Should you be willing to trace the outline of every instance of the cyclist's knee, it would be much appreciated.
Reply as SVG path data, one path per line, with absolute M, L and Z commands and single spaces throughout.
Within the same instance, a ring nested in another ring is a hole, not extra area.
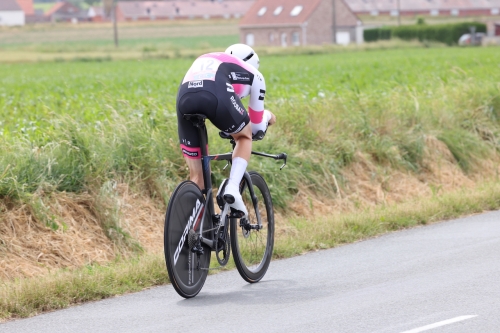
M 232 134 L 233 138 L 237 141 L 241 139 L 246 140 L 252 140 L 252 134 L 251 125 L 249 124 L 247 124 L 241 131 L 235 134 Z

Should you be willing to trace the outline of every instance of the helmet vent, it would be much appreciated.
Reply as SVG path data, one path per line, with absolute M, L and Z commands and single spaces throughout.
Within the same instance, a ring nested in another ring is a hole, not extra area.
M 245 62 L 251 59 L 254 55 L 253 51 L 252 53 L 250 53 L 247 57 L 242 60 L 245 61 Z

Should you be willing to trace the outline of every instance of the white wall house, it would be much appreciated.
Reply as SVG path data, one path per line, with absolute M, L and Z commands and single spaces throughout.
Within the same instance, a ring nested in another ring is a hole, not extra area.
M 25 14 L 21 8 L 15 0 L 0 0 L 0 26 L 17 26 L 25 24 Z

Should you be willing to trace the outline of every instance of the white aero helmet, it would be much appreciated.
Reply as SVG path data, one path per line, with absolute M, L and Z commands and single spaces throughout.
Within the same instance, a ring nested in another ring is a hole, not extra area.
M 255 51 L 249 46 L 245 44 L 236 44 L 232 45 L 226 49 L 225 53 L 233 55 L 247 63 L 251 65 L 257 69 L 259 68 L 260 62 L 259 58 Z

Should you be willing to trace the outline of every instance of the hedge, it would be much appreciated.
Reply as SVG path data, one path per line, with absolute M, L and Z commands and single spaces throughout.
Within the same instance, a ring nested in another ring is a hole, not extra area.
M 486 32 L 486 24 L 475 22 L 464 22 L 464 23 L 433 25 L 414 25 L 391 27 L 386 27 L 371 29 L 366 29 L 364 32 L 364 41 L 369 42 L 386 39 L 397 38 L 405 40 L 412 40 L 417 39 L 420 41 L 435 41 L 444 43 L 448 45 L 452 45 L 457 44 L 459 39 L 463 34 L 470 33 L 470 27 L 475 26 L 476 28 L 476 32 Z
M 391 38 L 391 32 L 390 28 L 376 28 L 372 29 L 368 29 L 364 30 L 364 41 L 369 42 L 380 40 L 386 40 Z

